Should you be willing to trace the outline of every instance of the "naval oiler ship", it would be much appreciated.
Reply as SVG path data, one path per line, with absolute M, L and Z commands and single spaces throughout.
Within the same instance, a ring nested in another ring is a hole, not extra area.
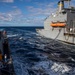
M 44 24 L 44 29 L 37 29 L 37 31 L 40 35 L 45 37 L 48 38 L 60 40 L 65 42 L 75 44 L 75 8 L 74 7 L 70 5 L 71 0 L 60 0 L 58 3 L 58 8 L 56 12 L 51 14 L 50 16 L 45 19 Z M 68 7 L 64 7 L 66 6 L 65 3 L 66 1 L 68 3 Z

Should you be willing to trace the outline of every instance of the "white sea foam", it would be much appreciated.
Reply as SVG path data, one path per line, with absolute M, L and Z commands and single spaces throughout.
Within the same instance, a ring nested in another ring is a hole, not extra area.
M 32 70 L 34 70 L 39 73 L 36 73 L 36 75 L 44 75 L 42 74 L 46 75 L 44 74 L 53 75 L 58 75 L 58 74 L 51 71 L 51 66 L 53 62 L 51 61 L 42 61 L 36 64 L 36 65 L 32 67 Z M 41 71 L 41 72 L 40 73 L 40 71 Z
M 75 62 L 75 58 L 74 60 L 72 57 L 67 58 L 69 59 L 74 62 Z
M 6 36 L 9 37 L 7 38 L 14 37 L 18 36 L 18 34 L 13 34 L 11 35 L 11 34 Z
M 66 65 L 66 64 L 61 63 L 63 64 L 54 63 L 51 68 L 53 71 L 57 72 L 61 72 L 63 74 L 69 72 L 71 69 L 71 67 Z

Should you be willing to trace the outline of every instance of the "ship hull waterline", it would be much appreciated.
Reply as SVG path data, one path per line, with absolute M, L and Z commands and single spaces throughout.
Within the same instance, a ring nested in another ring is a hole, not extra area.
M 54 29 L 47 30 L 43 29 L 38 29 L 36 30 L 39 35 L 43 37 L 48 38 L 55 40 L 59 40 L 63 42 L 65 42 L 71 44 L 75 44 L 75 35 L 70 34 L 66 33 L 65 32 L 64 28 L 56 28 Z

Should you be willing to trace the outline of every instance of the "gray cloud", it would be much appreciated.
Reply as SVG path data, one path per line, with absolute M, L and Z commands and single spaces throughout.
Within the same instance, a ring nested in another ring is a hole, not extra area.
M 41 3 L 43 4 L 39 3 L 41 4 L 37 3 L 37 5 L 40 7 L 37 8 L 32 6 L 28 6 L 27 9 L 31 14 L 32 15 L 36 16 L 39 15 L 47 16 L 51 14 L 51 13 L 55 11 L 56 8 L 53 6 L 56 5 L 56 2 L 52 3 L 54 2 L 51 3 L 47 3 L 49 4 Z
M 5 13 L 0 13 L 0 20 L 6 21 L 10 22 L 8 21 L 13 21 L 15 18 L 19 16 L 19 18 L 21 14 L 22 14 L 20 10 L 21 9 L 15 9 L 15 10 Z
M 18 23 L 18 24 L 21 24 L 22 23 L 22 24 L 40 25 L 41 24 L 43 25 L 44 19 L 49 15 L 51 14 L 51 12 L 53 12 L 55 10 L 54 5 L 55 3 L 48 3 L 49 4 L 41 3 L 41 4 L 37 3 L 38 6 L 40 6 L 37 8 L 32 6 L 28 6 L 26 8 L 28 12 L 28 14 L 22 14 L 21 10 L 17 8 L 16 6 L 13 6 L 13 8 L 15 8 L 15 9 L 6 13 L 2 13 L 0 14 L 0 20 L 2 20 L 5 21 L 6 23 L 9 22 L 10 23 L 11 22 L 11 23 L 17 24 Z M 6 22 L 6 21 L 8 21 Z

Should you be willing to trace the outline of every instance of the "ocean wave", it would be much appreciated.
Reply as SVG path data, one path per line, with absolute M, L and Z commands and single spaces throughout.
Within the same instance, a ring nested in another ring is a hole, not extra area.
M 19 35 L 19 34 L 11 34 L 6 36 L 9 38 L 14 37 L 20 36 Z
M 11 29 L 7 31 L 8 35 L 7 35 L 9 39 L 10 46 L 12 54 L 12 55 L 14 62 L 15 69 L 16 75 L 63 75 L 61 74 L 66 75 L 66 73 L 70 74 L 71 75 L 75 75 L 75 46 L 66 45 L 57 41 L 51 39 L 47 39 L 43 37 L 40 37 L 35 31 L 35 27 L 34 30 L 30 28 L 27 29 L 29 29 L 28 31 L 25 27 L 24 29 L 22 28 L 13 28 L 11 31 Z
M 29 67 L 24 64 L 16 60 L 14 62 L 14 66 L 16 75 L 29 75 L 27 69 Z
M 67 73 L 73 69 L 71 67 L 66 65 L 67 64 L 61 63 L 63 64 L 58 63 L 54 63 L 51 68 L 53 71 L 58 72 L 62 74 Z

